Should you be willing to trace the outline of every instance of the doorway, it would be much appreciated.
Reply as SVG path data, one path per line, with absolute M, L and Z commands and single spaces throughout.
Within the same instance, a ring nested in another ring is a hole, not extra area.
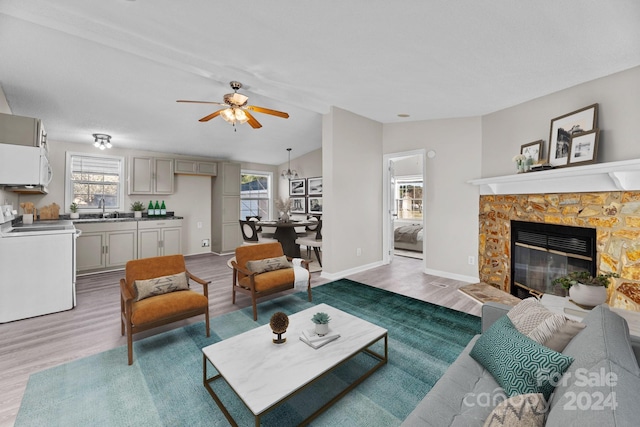
M 389 263 L 393 261 L 394 256 L 406 256 L 422 259 L 422 265 L 426 266 L 425 249 L 426 245 L 425 220 L 425 193 L 426 167 L 425 162 L 426 154 L 424 149 L 407 152 L 393 153 L 385 155 L 383 161 L 384 173 L 383 198 L 384 202 L 383 213 L 383 263 Z

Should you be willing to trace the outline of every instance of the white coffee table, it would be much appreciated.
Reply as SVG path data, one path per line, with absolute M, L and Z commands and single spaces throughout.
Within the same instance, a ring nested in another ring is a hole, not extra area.
M 367 352 L 379 362 L 339 394 L 320 408 L 302 423 L 305 424 L 312 420 L 368 377 L 388 361 L 388 341 L 387 330 L 364 320 L 325 304 L 321 304 L 289 316 L 289 326 L 286 333 L 287 343 L 275 345 L 272 341 L 273 334 L 268 324 L 203 348 L 203 379 L 204 385 L 232 425 L 237 425 L 211 386 L 212 381 L 221 378 L 226 381 L 255 417 L 255 425 L 260 426 L 260 417 L 296 393 L 303 392 L 305 387 L 361 352 Z M 302 330 L 312 328 L 311 317 L 317 312 L 327 312 L 331 318 L 330 327 L 340 333 L 340 337 L 318 349 L 314 349 L 299 339 Z M 368 348 L 384 338 L 384 355 Z M 207 367 L 210 363 L 219 374 L 208 378 Z

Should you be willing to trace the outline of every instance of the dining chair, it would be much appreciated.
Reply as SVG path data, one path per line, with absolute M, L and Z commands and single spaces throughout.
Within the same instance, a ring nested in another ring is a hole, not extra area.
M 322 268 L 321 256 L 320 254 L 322 246 L 322 221 L 323 220 L 319 219 L 315 231 L 315 235 L 308 235 L 304 237 L 300 237 L 296 239 L 295 243 L 302 246 L 306 246 L 307 250 L 308 257 L 311 258 L 311 249 L 313 248 L 314 252 L 316 255 L 319 264 Z
M 240 228 L 243 238 L 243 244 L 255 244 L 259 243 L 274 242 L 278 240 L 262 236 L 257 230 L 256 221 L 252 220 L 239 220 Z

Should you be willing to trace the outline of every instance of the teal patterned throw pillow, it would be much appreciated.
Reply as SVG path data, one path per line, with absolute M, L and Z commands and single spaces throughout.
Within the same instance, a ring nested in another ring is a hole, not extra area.
M 536 342 L 522 334 L 517 330 L 509 318 L 505 315 L 499 319 L 479 338 L 471 351 L 470 355 L 490 372 L 509 397 L 520 394 L 533 393 L 542 393 L 547 400 L 574 359 L 552 350 Z

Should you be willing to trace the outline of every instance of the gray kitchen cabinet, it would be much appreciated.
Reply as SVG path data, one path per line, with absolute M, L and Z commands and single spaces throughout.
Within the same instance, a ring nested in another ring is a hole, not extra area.
M 206 162 L 193 160 L 175 159 L 175 173 L 178 174 L 196 175 L 215 176 L 217 175 L 217 163 L 213 162 Z
M 172 194 L 174 191 L 174 160 L 167 158 L 161 158 L 141 156 L 132 156 L 129 160 L 129 194 Z
M 141 221 L 138 225 L 138 258 L 143 258 L 167 255 L 182 254 L 182 220 L 158 220 L 156 221 Z
M 77 239 L 76 268 L 78 272 L 96 271 L 107 269 L 122 267 L 130 260 L 137 258 L 137 225 L 135 221 L 129 222 L 91 223 L 74 225 L 83 232 Z
M 232 253 L 236 247 L 242 245 L 242 238 L 239 227 L 240 207 L 241 165 L 236 163 L 230 163 L 222 162 L 218 164 L 218 174 L 212 184 L 212 212 L 211 216 L 212 244 L 211 246 L 214 253 Z

